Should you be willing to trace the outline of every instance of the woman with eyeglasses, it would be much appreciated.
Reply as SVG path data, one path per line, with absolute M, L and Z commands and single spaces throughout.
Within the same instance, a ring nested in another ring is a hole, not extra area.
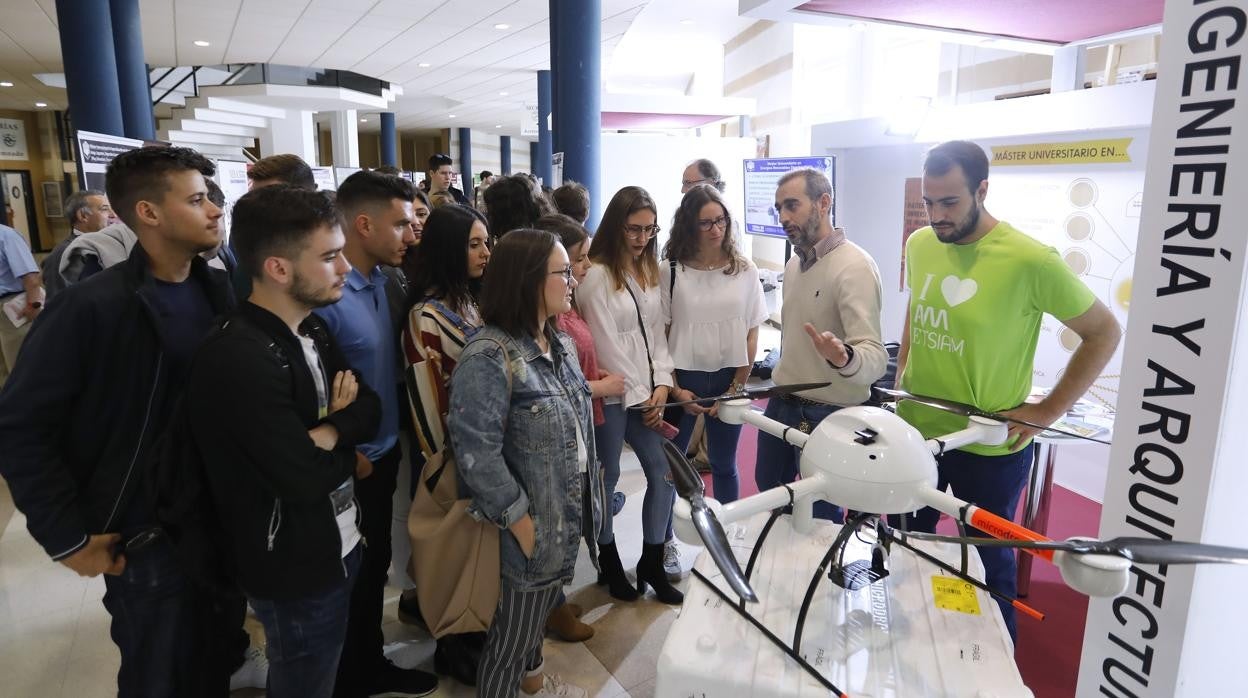
M 590 556 L 604 508 L 602 484 L 596 473 L 590 389 L 579 367 L 573 341 L 555 328 L 554 316 L 569 311 L 575 282 L 567 253 L 553 233 L 531 229 L 511 230 L 497 245 L 495 267 L 483 286 L 481 308 L 486 325 L 470 341 L 454 374 L 449 417 L 450 436 L 459 459 L 461 484 L 470 492 L 475 510 L 502 530 L 499 541 L 501 585 L 498 605 L 488 635 L 477 678 L 477 695 L 486 698 L 511 698 L 536 694 L 544 696 L 586 696 L 586 691 L 543 673 L 542 635 L 546 620 L 557 604 L 563 585 L 572 581 L 582 536 L 590 543 Z
M 674 218 L 671 233 L 663 252 L 666 262 L 661 268 L 662 309 L 668 328 L 668 344 L 675 368 L 674 385 L 669 397 L 673 402 L 716 396 L 744 388 L 756 350 L 758 330 L 768 314 L 756 266 L 738 252 L 734 241 L 732 219 L 718 191 L 702 183 L 687 191 Z M 741 427 L 716 420 L 718 403 L 705 406 L 694 403 L 685 406 L 679 434 L 673 441 L 682 451 L 687 448 L 698 414 L 704 415 L 714 497 L 725 504 L 738 498 L 736 451 Z
M 454 203 L 433 210 L 425 222 L 409 285 L 411 305 L 401 339 L 407 369 L 418 363 L 428 368 L 430 394 L 426 400 L 419 390 L 413 391 L 415 380 L 407 371 L 416 439 L 424 463 L 444 447 L 451 376 L 468 340 L 483 325 L 477 301 L 487 263 L 490 258 L 489 236 L 484 217 L 473 209 Z M 484 634 L 473 633 L 461 635 L 446 635 L 438 639 L 434 660 L 437 673 L 452 677 L 467 685 L 474 685 Z M 400 599 L 400 614 L 414 619 L 420 616 L 415 597 L 409 593 Z
M 672 384 L 672 364 L 664 331 L 657 253 L 657 208 L 649 194 L 640 187 L 630 186 L 620 190 L 609 202 L 588 253 L 593 264 L 577 293 L 578 306 L 592 333 L 600 368 L 625 379 L 625 396 L 604 398 L 604 425 L 595 431 L 599 457 L 603 465 L 605 490 L 610 498 L 620 477 L 619 462 L 624 442 L 628 442 L 640 461 L 647 483 L 642 507 L 643 553 L 637 565 L 637 589 L 630 587 L 616 548 L 612 518 L 606 516 L 599 541 L 601 569 L 598 583 L 607 585 L 613 598 L 633 601 L 650 586 L 660 601 L 676 605 L 683 601 L 683 594 L 671 586 L 663 567 L 664 544 L 671 521 L 675 492 L 662 448 L 662 408 Z

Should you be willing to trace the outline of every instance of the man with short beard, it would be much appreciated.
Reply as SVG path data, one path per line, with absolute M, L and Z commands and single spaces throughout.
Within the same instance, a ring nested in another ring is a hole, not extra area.
M 983 206 L 988 189 L 989 160 L 978 144 L 953 140 L 930 149 L 924 162 L 923 199 L 932 226 L 916 231 L 906 243 L 905 268 L 911 295 L 899 356 L 897 376 L 901 387 L 913 393 L 965 402 L 989 412 L 1002 412 L 1027 422 L 1048 425 L 1064 415 L 1100 373 L 1117 347 L 1121 330 L 1112 312 L 1080 281 L 1055 250 L 992 216 Z M 1032 460 L 1031 438 L 1040 430 L 1011 422 L 1007 442 L 999 446 L 972 445 L 944 453 L 938 460 L 939 490 L 951 485 L 954 495 L 1009 519 L 1015 512 Z M 1080 337 L 1081 342 L 1051 393 L 1037 403 L 1024 403 L 1032 388 L 1033 360 L 1044 313 L 1052 315 Z M 896 411 L 927 438 L 965 429 L 967 419 L 904 400 Z M 980 547 L 988 585 L 1012 598 L 1016 589 L 1016 561 L 1013 549 Z M 927 507 L 910 519 L 913 530 L 933 531 L 940 514 Z M 1014 609 L 1007 603 L 999 602 L 1009 632 L 1015 636 Z
M 847 240 L 844 229 L 833 227 L 830 218 L 833 199 L 831 183 L 823 173 L 808 167 L 786 173 L 778 183 L 775 206 L 795 254 L 786 264 L 783 286 L 781 357 L 772 375 L 776 383 L 830 382 L 830 386 L 770 400 L 764 415 L 808 433 L 830 413 L 841 407 L 860 404 L 870 397 L 871 385 L 883 375 L 889 358 L 880 338 L 881 284 L 876 263 L 864 249 Z M 755 478 L 760 491 L 795 481 L 798 471 L 798 450 L 779 439 L 759 432 Z M 838 518 L 838 509 L 823 501 L 814 505 L 817 518 Z
M 241 269 L 254 281 L 250 298 L 207 339 L 192 363 L 185 401 L 192 439 L 203 465 L 228 566 L 265 629 L 269 667 L 267 694 L 270 698 L 330 698 L 345 635 L 352 588 L 362 557 L 354 491 L 358 446 L 373 438 L 381 418 L 379 397 L 349 365 L 333 336 L 313 310 L 339 301 L 350 266 L 343 254 L 344 238 L 333 202 L 327 194 L 281 184 L 253 190 L 240 199 L 233 210 L 232 236 Z

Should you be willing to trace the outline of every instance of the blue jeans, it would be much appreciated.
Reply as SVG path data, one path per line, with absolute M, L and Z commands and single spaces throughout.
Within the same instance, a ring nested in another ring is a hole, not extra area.
M 756 484 L 760 492 L 794 482 L 800 473 L 800 449 L 760 430 L 758 436 L 755 476 Z M 769 400 L 763 415 L 794 428 L 806 420 L 813 428 L 839 407 L 832 405 L 810 405 L 787 401 L 775 396 Z M 813 508 L 815 517 L 839 522 L 843 519 L 841 509 L 825 501 L 816 501 Z
M 167 539 L 162 538 L 145 548 L 127 555 L 124 572 L 117 576 L 105 575 L 104 605 L 111 616 L 110 633 L 122 656 L 118 680 L 118 697 L 183 696 L 197 695 L 222 677 L 207 677 L 207 667 L 200 666 L 210 612 L 201 604 L 203 596 L 182 570 Z M 229 686 L 227 674 L 223 688 Z
M 953 495 L 1012 521 L 1032 464 L 1034 443 L 1015 453 L 997 456 L 983 456 L 959 450 L 949 451 L 938 458 L 938 489 L 942 490 L 951 485 Z M 1001 547 L 977 547 L 985 569 L 985 581 L 987 585 L 1011 598 L 1017 597 L 1017 563 L 1014 549 Z M 907 517 L 907 524 L 912 531 L 934 532 L 940 515 L 935 509 L 925 508 Z M 1014 608 L 1007 603 L 998 600 L 1011 639 L 1016 639 L 1016 621 Z M 968 528 L 968 535 L 988 537 L 976 529 Z
M 739 493 L 736 454 L 741 426 L 726 424 L 708 415 L 704 419 L 708 456 L 711 468 L 713 496 L 720 502 L 725 503 L 736 501 Z M 709 397 L 724 394 L 731 385 L 736 369 L 731 366 L 714 372 L 693 371 L 680 369 L 675 370 L 677 381 L 681 388 L 692 391 L 698 397 Z M 685 413 L 679 424 L 680 434 L 672 441 L 682 452 L 686 452 L 697 419 L 696 415 Z
M 278 601 L 250 598 L 251 607 L 264 628 L 267 642 L 266 655 L 269 661 L 269 674 L 266 695 L 270 698 L 330 698 L 333 692 L 339 661 L 345 638 L 352 587 L 363 557 L 360 544 L 342 559 L 348 575 L 318 596 L 299 599 Z
M 638 457 L 647 481 L 642 513 L 643 539 L 646 544 L 662 544 L 666 538 L 666 532 L 670 524 L 676 491 L 670 479 L 669 467 L 662 449 L 662 436 L 643 424 L 641 412 L 625 409 L 621 404 L 603 405 L 605 424 L 595 429 L 596 451 L 604 470 L 604 486 L 608 497 L 613 493 L 620 477 L 620 458 L 624 442 L 628 442 Z M 604 515 L 602 529 L 598 543 L 603 544 L 614 543 L 613 517 Z

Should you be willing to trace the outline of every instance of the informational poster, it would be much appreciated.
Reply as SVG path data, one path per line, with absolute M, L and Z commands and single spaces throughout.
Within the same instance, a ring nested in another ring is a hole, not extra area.
M 30 159 L 28 152 L 24 120 L 18 119 L 0 118 L 0 160 L 19 160 L 24 161 Z
M 105 174 L 108 165 L 118 154 L 145 146 L 144 140 L 127 138 L 79 130 L 77 133 L 79 165 L 83 188 L 105 191 Z
M 744 163 L 745 228 L 747 234 L 787 239 L 774 204 L 778 182 L 783 175 L 793 170 L 808 167 L 823 171 L 831 181 L 835 183 L 835 159 L 832 155 L 818 157 L 746 159 Z M 833 219 L 835 222 L 835 202 L 833 208 Z
M 318 190 L 336 191 L 337 185 L 337 181 L 335 178 L 334 168 L 330 167 L 313 167 L 312 170 L 315 183 L 316 182 Z
M 552 173 L 550 187 L 555 188 L 562 186 L 563 182 L 564 156 L 564 152 L 552 153 Z
M 537 104 L 531 104 L 525 103 L 525 115 L 520 122 L 520 126 L 521 136 L 528 137 L 535 137 L 539 135 L 539 108 Z
M 915 177 L 905 179 L 903 219 L 901 269 L 899 285 L 899 291 L 904 292 L 906 288 L 905 265 L 905 250 L 908 239 L 915 231 L 929 224 L 929 220 L 922 197 L 922 178 Z
M 248 163 L 242 162 L 221 160 L 216 162 L 217 170 L 214 179 L 225 195 L 225 203 L 223 216 L 220 225 L 228 241 L 231 228 L 232 207 L 248 190 Z
M 355 173 L 361 171 L 361 168 L 349 167 L 334 167 L 334 175 L 339 185 L 343 182 L 350 176 Z

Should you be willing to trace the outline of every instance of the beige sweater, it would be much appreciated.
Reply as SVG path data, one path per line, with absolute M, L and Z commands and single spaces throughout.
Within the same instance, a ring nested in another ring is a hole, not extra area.
M 824 381 L 833 381 L 829 387 L 800 393 L 800 397 L 842 406 L 861 404 L 870 396 L 870 386 L 885 373 L 888 357 L 881 340 L 881 282 L 876 264 L 867 252 L 852 242 L 846 241 L 819 259 L 808 271 L 801 271 L 799 258 L 795 255 L 787 263 L 783 280 L 782 333 L 782 354 L 772 378 L 777 384 Z M 820 331 L 830 331 L 854 349 L 854 357 L 844 369 L 836 370 L 820 356 L 802 326 L 809 321 Z

